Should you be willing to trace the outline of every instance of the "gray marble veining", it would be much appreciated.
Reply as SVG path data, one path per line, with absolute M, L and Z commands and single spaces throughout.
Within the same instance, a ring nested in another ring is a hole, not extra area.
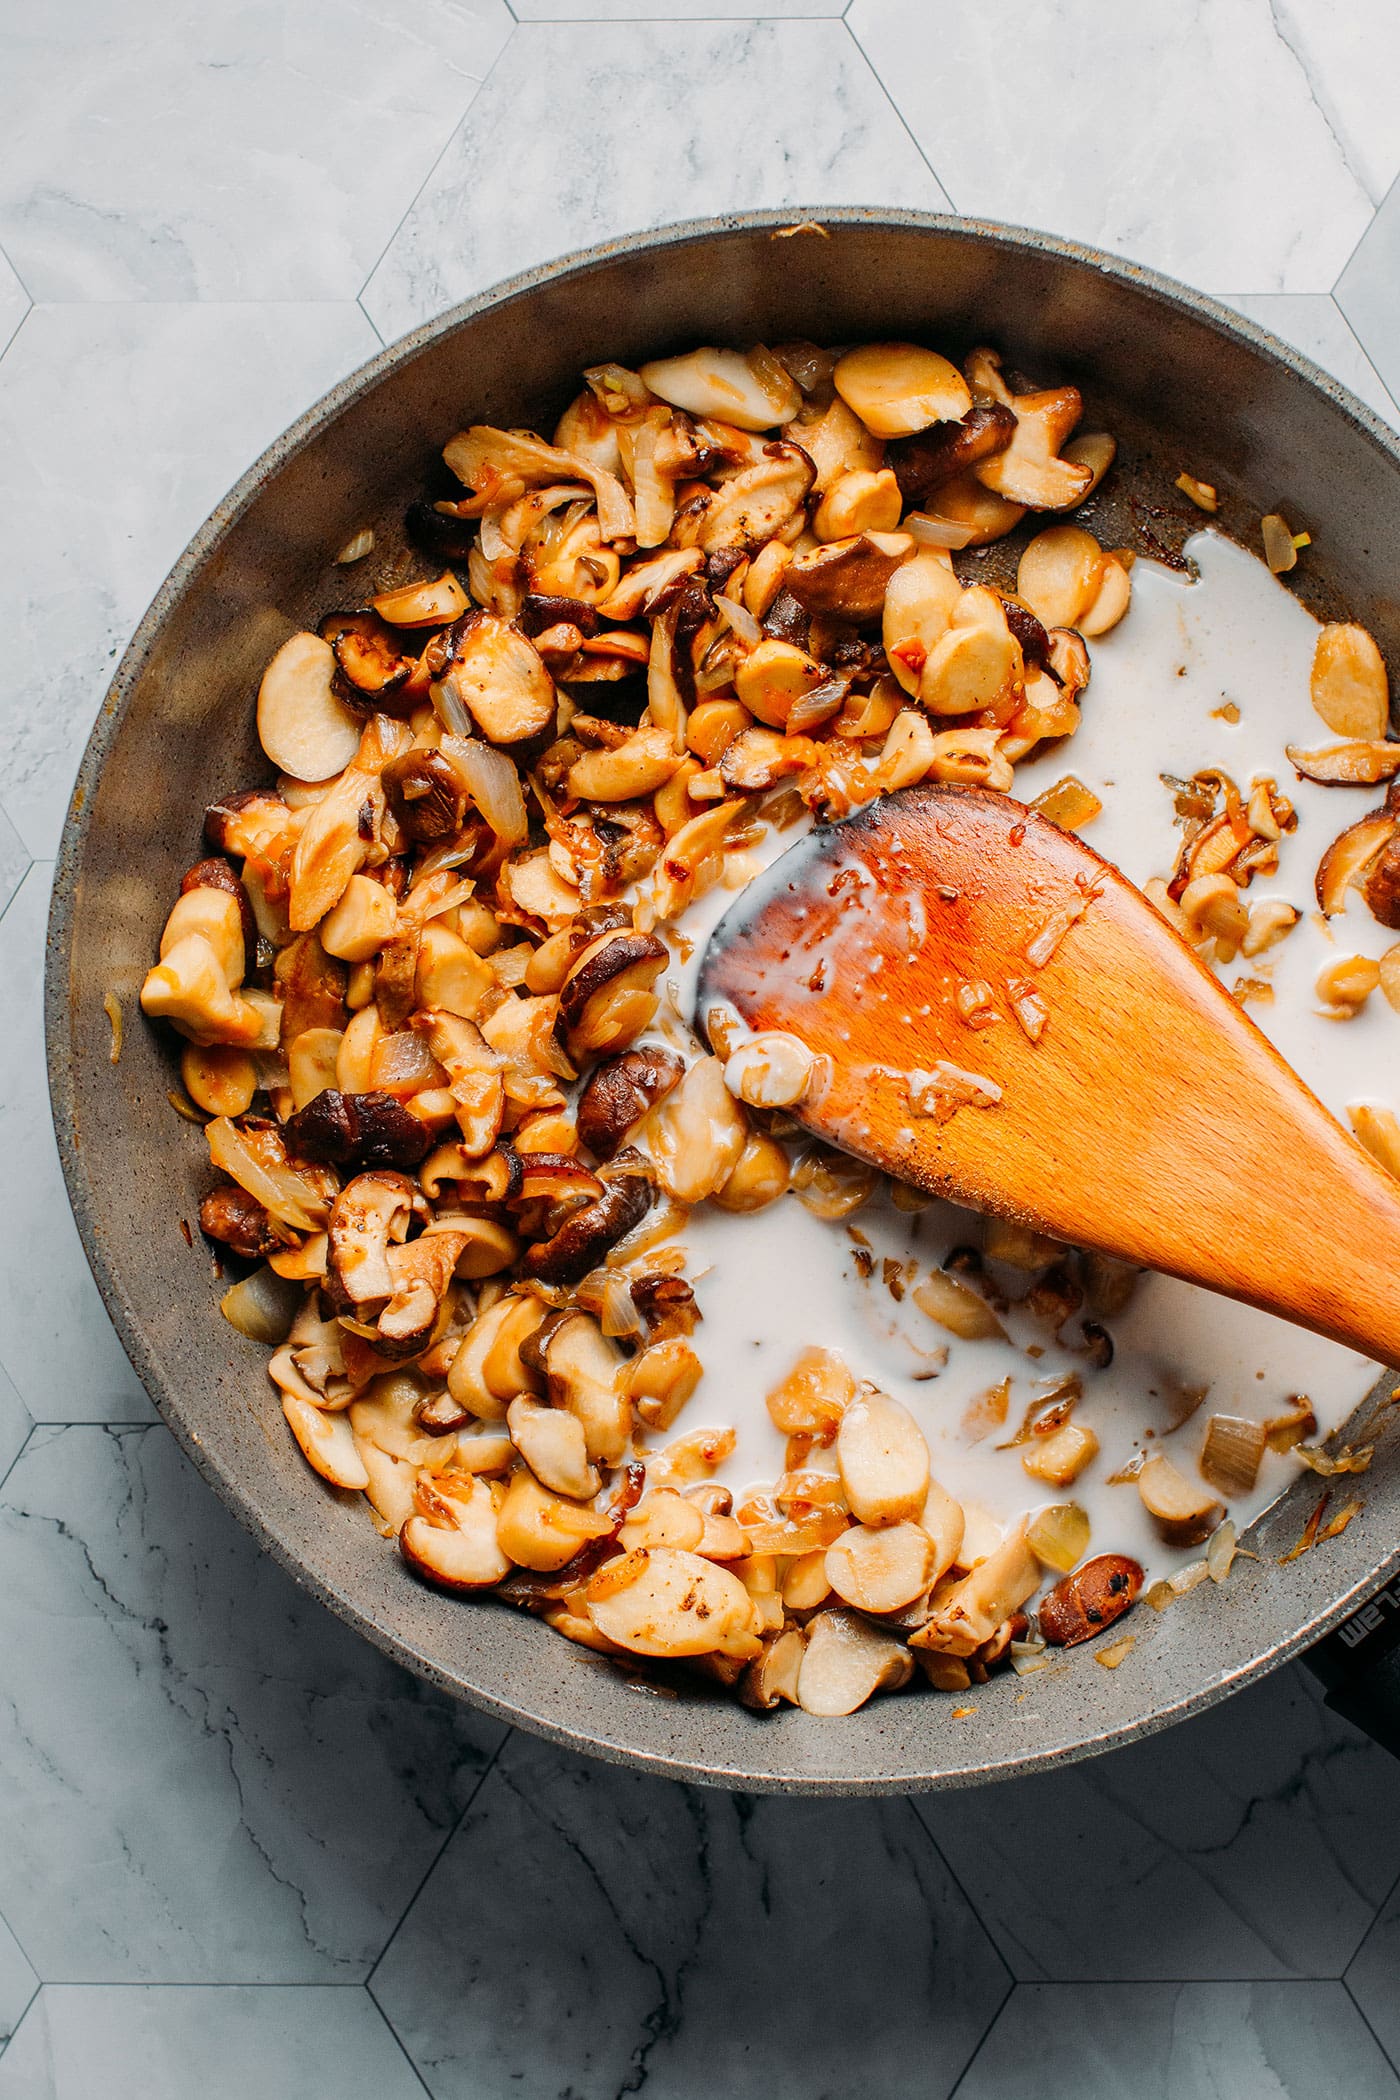
M 271 1990 L 231 1986 L 126 1988 L 100 1986 L 48 1986 L 0 2064 L 0 2100 L 195 2100 L 249 2100 L 253 2095 L 305 2100 L 422 2100 L 422 2084 L 366 1992 L 359 1989 L 308 1986 Z
M 38 1428 L 0 1493 L 0 1909 L 45 1981 L 357 1982 L 367 1971 L 470 1797 L 504 1731 L 391 1665 L 297 1589 L 258 1549 L 191 1470 L 165 1429 Z
M 1172 1731 L 1093 1761 L 1026 1780 L 1017 1787 L 1012 1814 L 1000 1788 L 926 1799 L 919 1811 L 1020 1979 L 1029 1980 L 1339 1976 L 1400 1870 L 1400 1765 L 1327 1711 L 1302 1669 L 1290 1668 Z
M 942 210 L 947 201 L 859 49 L 837 20 L 716 22 L 693 20 L 522 27 L 497 65 L 369 282 L 364 303 L 386 340 L 499 278 L 612 233 L 741 207 L 880 202 Z
M 1285 39 L 1266 0 L 1147 0 L 1089 17 L 1067 6 L 1012 0 L 994 9 L 931 9 L 921 0 L 853 0 L 848 19 L 958 211 L 1049 228 L 1184 277 L 1207 291 L 1327 291 L 1368 223 L 1374 201 L 1343 140 L 1321 106 L 1303 59 L 1331 50 L 1330 11 L 1303 6 L 1292 11 L 1309 25 L 1306 42 Z M 1348 133 L 1368 141 L 1371 170 L 1389 163 L 1398 142 L 1393 103 L 1373 92 L 1346 98 Z M 1346 69 L 1327 59 L 1327 80 L 1334 107 Z
M 1019 1987 L 1009 2000 L 959 2089 L 958 2100 L 1017 2100 L 1033 2092 L 1038 2100 L 1120 2100 L 1131 2093 L 1133 2100 L 1396 2100 L 1400 2082 L 1342 1986 L 1335 1983 L 1250 1983 L 1086 1984 Z
M 522 2100 L 591 2099 L 644 2088 L 650 2100 L 687 2100 L 702 2092 L 758 2100 L 786 2087 L 806 2100 L 861 2091 L 934 2100 L 948 2093 L 1008 1986 L 1005 1968 L 908 1804 L 756 1799 L 675 1785 L 596 1764 L 517 1735 L 512 1738 L 370 1984 L 439 2100 L 511 2092 Z
M 39 1980 L 14 1936 L 0 1918 L 0 2052 L 2 2052 L 39 1986 Z
M 33 298 L 40 301 L 352 299 L 513 26 L 506 0 L 318 0 L 286 10 L 225 0 L 175 0 L 156 9 L 139 0 L 79 0 L 62 8 L 6 12 L 6 148 L 0 166 L 0 239 Z

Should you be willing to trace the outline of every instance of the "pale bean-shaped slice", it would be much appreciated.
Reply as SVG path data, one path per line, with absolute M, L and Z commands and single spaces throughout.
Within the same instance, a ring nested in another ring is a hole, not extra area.
M 1138 1495 L 1167 1543 L 1181 1547 L 1202 1543 L 1225 1515 L 1223 1504 L 1216 1500 L 1209 1489 L 1185 1476 L 1163 1452 L 1150 1457 L 1137 1475 Z
M 357 753 L 363 722 L 331 689 L 336 660 L 330 645 L 319 636 L 305 631 L 291 636 L 279 649 L 262 676 L 257 705 L 257 731 L 263 750 L 273 765 L 297 781 L 322 782 L 340 773 Z
M 923 1529 L 928 1535 L 934 1548 L 934 1566 L 929 1585 L 939 1582 L 959 1558 L 964 1541 L 965 1519 L 962 1505 L 936 1480 L 931 1478 L 920 1520 Z
M 917 1523 L 903 1522 L 876 1528 L 860 1525 L 849 1528 L 826 1552 L 825 1571 L 831 1587 L 846 1602 L 859 1609 L 877 1613 L 895 1612 L 926 1592 L 934 1579 L 935 1549 L 932 1541 Z
M 781 1593 L 783 1603 L 790 1611 L 814 1610 L 830 1596 L 831 1586 L 826 1573 L 824 1550 L 814 1550 L 791 1559 L 782 1578 Z
M 747 1133 L 744 1118 L 725 1084 L 723 1066 L 712 1056 L 693 1063 L 672 1093 L 652 1112 L 646 1127 L 651 1151 L 663 1189 L 677 1202 L 694 1205 L 724 1186 L 742 1154 Z
M 1087 530 L 1077 525 L 1057 525 L 1039 534 L 1024 548 L 1017 570 L 1017 592 L 1047 628 L 1075 628 L 1094 603 L 1104 576 L 1106 560 L 1098 541 Z
M 597 1629 L 628 1652 L 659 1657 L 681 1657 L 721 1652 L 748 1657 L 758 1653 L 753 1606 L 745 1586 L 734 1573 L 690 1551 L 662 1548 L 638 1550 L 624 1557 L 629 1565 L 607 1564 L 586 1592 L 588 1613 Z
M 939 421 L 961 421 L 971 406 L 971 394 L 963 375 L 949 361 L 933 351 L 910 343 L 884 342 L 864 345 L 847 353 L 836 365 L 832 378 L 837 391 L 873 435 L 884 438 L 912 435 Z
M 941 1270 L 935 1270 L 911 1291 L 912 1300 L 927 1317 L 962 1339 L 973 1340 L 997 1337 L 1005 1338 L 1005 1330 L 991 1306 L 974 1290 Z
M 659 399 L 696 416 L 714 418 L 746 431 L 764 431 L 791 420 L 800 410 L 802 397 L 795 383 L 771 357 L 751 361 L 738 351 L 706 346 L 677 357 L 649 362 L 640 368 L 639 377 Z
M 282 1403 L 284 1414 L 302 1452 L 314 1469 L 334 1487 L 352 1490 L 365 1490 L 369 1485 L 369 1474 L 358 1452 L 348 1418 L 344 1413 L 325 1413 L 308 1402 L 291 1394 L 284 1394 Z
M 1101 579 L 1090 604 L 1081 614 L 1078 623 L 1079 632 L 1087 638 L 1096 638 L 1108 632 L 1119 623 L 1128 609 L 1131 597 L 1131 579 L 1129 570 L 1111 554 L 1106 554 Z
M 861 1525 L 891 1524 L 920 1516 L 928 1491 L 930 1474 L 928 1445 L 915 1419 L 900 1402 L 881 1392 L 870 1390 L 858 1394 L 844 1412 L 836 1442 L 836 1455 L 848 1506 Z
M 964 590 L 948 556 L 938 550 L 922 549 L 896 570 L 886 588 L 882 619 L 883 641 L 892 674 L 908 694 L 918 694 L 922 669 L 931 651 L 946 632 Z
M 755 1035 L 733 1052 L 724 1066 L 725 1083 L 731 1092 L 750 1105 L 761 1108 L 789 1107 L 803 1100 L 809 1088 L 816 1059 L 798 1038 L 784 1031 L 767 1031 Z
M 851 1610 L 835 1609 L 821 1613 L 810 1622 L 798 1680 L 798 1702 L 805 1712 L 821 1718 L 838 1718 L 853 1713 L 878 1691 L 898 1689 L 909 1681 L 914 1661 L 900 1642 L 871 1626 Z
M 630 1514 L 619 1532 L 619 1541 L 628 1552 L 637 1547 L 699 1551 L 705 1530 L 705 1514 L 697 1505 L 670 1487 L 651 1492 Z
M 469 1497 L 437 1497 L 438 1506 L 452 1513 L 453 1525 L 433 1524 L 417 1513 L 409 1517 L 400 1530 L 399 1541 L 403 1558 L 416 1573 L 440 1587 L 460 1592 L 492 1587 L 511 1572 L 511 1563 L 498 1544 L 496 1512 L 491 1490 L 483 1479 L 474 1479 Z
M 1319 629 L 1311 675 L 1311 695 L 1314 708 L 1325 724 L 1338 735 L 1378 740 L 1385 735 L 1389 713 L 1389 694 L 1386 664 L 1374 639 L 1364 627 L 1351 623 L 1330 623 Z
M 588 1459 L 585 1430 L 579 1418 L 567 1410 L 542 1405 L 521 1394 L 510 1402 L 505 1415 L 513 1443 L 541 1484 L 559 1494 L 581 1500 L 597 1493 L 601 1478 Z

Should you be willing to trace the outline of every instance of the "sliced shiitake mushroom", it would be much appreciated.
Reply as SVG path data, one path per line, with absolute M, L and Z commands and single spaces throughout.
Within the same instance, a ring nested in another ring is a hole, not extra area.
M 443 639 L 440 682 L 466 708 L 484 736 L 495 744 L 513 744 L 541 734 L 553 723 L 556 701 L 554 683 L 532 642 L 510 622 L 491 612 L 475 609 L 456 621 Z
M 762 1653 L 749 1664 L 741 1681 L 739 1696 L 744 1705 L 758 1712 L 772 1711 L 782 1702 L 796 1706 L 799 1702 L 798 1687 L 805 1644 L 803 1634 L 796 1627 L 765 1641 Z
M 812 462 L 798 445 L 776 440 L 765 446 L 763 460 L 722 483 L 717 493 L 702 502 L 695 514 L 694 541 L 705 553 L 727 548 L 755 549 L 767 543 L 790 525 L 802 508 L 816 478 Z
M 342 1165 L 356 1162 L 365 1167 L 385 1167 L 407 1171 L 419 1166 L 433 1146 L 430 1127 L 386 1092 L 347 1094 L 328 1087 L 286 1121 L 284 1133 L 289 1150 L 300 1157 Z
M 676 1086 L 684 1072 L 684 1062 L 676 1052 L 657 1044 L 628 1050 L 598 1065 L 589 1077 L 578 1100 L 576 1121 L 580 1140 L 599 1160 L 610 1160 L 641 1117 Z
M 1377 922 L 1391 929 L 1400 928 L 1400 841 L 1393 834 L 1370 866 L 1361 884 L 1362 893 L 1368 908 Z
M 1367 739 L 1346 742 L 1309 751 L 1292 744 L 1285 746 L 1286 756 L 1301 776 L 1320 785 L 1371 785 L 1390 780 L 1400 773 L 1400 742 Z
M 1038 1611 L 1040 1630 L 1047 1643 L 1058 1646 L 1074 1646 L 1110 1626 L 1130 1608 L 1142 1587 L 1143 1569 L 1135 1560 L 1123 1555 L 1100 1555 L 1064 1577 L 1041 1600 Z
M 913 506 L 933 490 L 1009 446 L 1016 432 L 1016 417 L 1010 408 L 996 401 L 972 406 L 959 422 L 945 422 L 924 433 L 894 442 L 889 449 L 886 463 L 894 471 L 906 506 Z
M 1326 849 L 1318 866 L 1315 885 L 1318 904 L 1325 915 L 1331 917 L 1344 909 L 1348 888 L 1363 883 L 1368 870 L 1396 835 L 1397 820 L 1387 809 L 1370 814 L 1344 830 Z
M 437 749 L 415 748 L 388 762 L 381 775 L 388 805 L 406 838 L 415 844 L 432 845 L 450 837 L 461 829 L 469 802 L 466 783 L 449 756 Z
M 341 1190 L 332 1207 L 328 1227 L 329 1242 L 326 1292 L 337 1312 L 378 1310 L 392 1294 L 394 1286 L 388 1260 L 389 1244 L 403 1242 L 415 1212 L 423 1209 L 423 1200 L 402 1173 L 376 1169 L 358 1175 Z
M 469 1484 L 454 1481 L 450 1494 L 442 1483 L 420 1481 L 416 1496 L 417 1508 L 399 1530 L 399 1546 L 406 1564 L 423 1579 L 448 1591 L 467 1592 L 492 1587 L 510 1573 L 511 1563 L 498 1542 L 496 1501 L 486 1480 L 474 1477 Z
M 201 1201 L 199 1211 L 200 1230 L 208 1237 L 228 1246 L 233 1253 L 250 1260 L 263 1258 L 282 1249 L 286 1243 L 285 1236 L 278 1232 L 263 1204 L 235 1183 L 229 1182 L 209 1192 Z
M 627 929 L 606 933 L 582 952 L 565 979 L 559 994 L 557 1031 L 571 1058 L 604 1055 L 625 1046 L 646 1025 L 657 1007 L 651 988 L 670 956 L 665 944 L 655 936 Z
M 336 659 L 335 690 L 351 706 L 397 716 L 407 715 L 426 694 L 426 678 L 421 678 L 413 690 L 406 690 L 419 668 L 418 659 L 404 652 L 398 639 L 377 612 L 366 608 L 331 613 L 321 620 L 321 635 L 331 646 Z
M 879 619 L 891 577 L 915 551 L 915 542 L 907 533 L 865 531 L 797 555 L 784 572 L 784 586 L 809 613 L 820 614 L 862 626 Z
M 279 771 L 301 781 L 325 781 L 340 773 L 355 756 L 360 740 L 362 721 L 334 689 L 336 662 L 331 646 L 318 635 L 304 632 L 292 635 L 275 654 L 261 678 L 257 707 L 258 736 L 265 755 Z
M 653 1201 L 654 1188 L 648 1163 L 635 1148 L 623 1148 L 603 1172 L 604 1192 L 600 1198 L 571 1214 L 547 1240 L 530 1246 L 523 1259 L 525 1273 L 543 1282 L 560 1285 L 574 1284 L 600 1263 L 612 1247 L 639 1224 Z
M 347 1021 L 346 995 L 348 979 L 344 962 L 327 954 L 316 934 L 298 935 L 278 953 L 274 967 L 274 981 L 282 1000 L 281 1040 L 288 1045 L 304 1032 L 316 1028 L 343 1029 Z
M 842 1608 L 822 1611 L 809 1623 L 798 1678 L 798 1700 L 805 1713 L 825 1718 L 843 1717 L 855 1711 L 878 1691 L 900 1689 L 913 1674 L 913 1661 L 907 1649 L 889 1634 L 879 1630 L 852 1610 Z
M 478 521 L 474 515 L 460 515 L 455 504 L 416 500 L 408 506 L 405 516 L 405 529 L 408 539 L 423 552 L 444 563 L 459 565 L 468 562 L 476 545 Z

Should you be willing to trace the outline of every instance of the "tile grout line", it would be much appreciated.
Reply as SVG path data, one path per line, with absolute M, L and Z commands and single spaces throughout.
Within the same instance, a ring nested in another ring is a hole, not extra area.
M 40 1425 L 30 1417 L 30 1428 L 11 1461 L 0 1474 L 0 1492 L 4 1489 L 5 1485 L 22 1458 Z M 24 1404 L 21 1398 L 20 1406 Z
M 1385 2061 L 1396 2075 L 1400 2077 L 1400 2063 L 1396 2062 L 1376 2031 L 1365 2009 L 1360 2002 L 1344 1974 L 1339 1980 L 1349 2000 L 1368 2032 L 1371 2036 Z
M 847 19 L 849 10 L 837 19 L 840 27 L 845 31 L 896 120 L 905 133 L 919 158 L 942 193 L 951 211 L 956 212 L 958 208 L 952 194 L 943 182 L 895 101 L 881 75 Z
M 1383 377 L 1366 345 L 1351 322 L 1350 318 L 1334 291 L 1324 294 L 1340 317 L 1345 328 L 1376 378 L 1387 399 L 1395 409 L 1397 421 L 1400 421 L 1400 401 Z
M 443 145 L 408 204 L 381 251 L 372 264 L 355 295 L 356 303 L 360 303 L 373 278 L 393 247 L 418 202 L 422 198 L 447 155 L 476 102 L 520 32 L 520 24 L 512 13 L 513 26 L 487 72 L 478 82 L 444 141 Z
M 921 1797 L 909 1796 L 908 1804 L 946 1873 L 979 1926 L 1005 1972 L 1010 1989 L 1016 1987 L 1022 1979 L 1012 1970 L 999 1942 L 970 1893 L 944 1853 L 922 1810 Z
M 0 2043 L 0 2063 L 10 2045 L 16 2038 L 46 1986 L 33 1970 L 30 1963 L 31 1971 L 37 1975 L 35 1985 L 21 2010 L 19 2018 L 5 2040 Z
M 984 2027 L 954 2083 L 949 2089 L 947 2100 L 955 2100 L 993 2031 L 999 2023 L 1016 1991 L 1021 1987 L 1018 1982 L 1012 1980 L 994 2012 Z
M 386 1939 L 379 1954 L 370 1966 L 364 1979 L 364 1986 L 374 1998 L 373 1981 L 408 1917 L 449 1846 L 461 1828 L 515 1731 L 507 1725 L 506 1733 L 491 1756 L 464 1804 L 457 1820 L 447 1833 Z
M 31 305 L 37 303 L 31 290 L 6 247 L 0 243 L 0 256 L 11 271 Z
M 422 2072 L 382 2006 L 367 1985 L 362 1986 L 366 1996 L 423 2093 L 433 2100 L 432 2092 Z
M 1375 229 L 1378 220 L 1394 197 L 1398 211 L 1400 208 L 1400 175 L 1398 175 L 1379 203 L 1373 205 L 1371 220 L 1358 237 L 1352 249 L 1348 253 L 1328 291 L 1334 297 L 1336 290 Z

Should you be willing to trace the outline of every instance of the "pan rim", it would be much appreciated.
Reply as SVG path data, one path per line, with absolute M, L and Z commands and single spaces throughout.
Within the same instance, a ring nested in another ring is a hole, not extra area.
M 1138 1741 L 1216 1703 L 1290 1660 L 1348 1617 L 1378 1583 L 1400 1571 L 1400 1545 L 1327 1607 L 1214 1682 L 1197 1684 L 1124 1722 L 1082 1735 L 1070 1745 L 990 1758 L 978 1767 L 826 1775 L 800 1767 L 751 1773 L 734 1764 L 638 1747 L 581 1721 L 575 1726 L 463 1683 L 401 1630 L 387 1624 L 302 1559 L 251 1503 L 236 1473 L 207 1450 L 187 1418 L 178 1388 L 153 1354 L 123 1286 L 121 1259 L 109 1250 L 99 1224 L 100 1202 L 75 1135 L 76 1082 L 69 980 L 75 901 L 99 775 L 123 727 L 130 702 L 166 620 L 270 478 L 393 373 L 488 310 L 504 307 L 547 287 L 562 288 L 624 258 L 790 228 L 799 214 L 832 227 L 929 233 L 1088 268 L 1201 321 L 1284 367 L 1347 416 L 1395 468 L 1400 468 L 1400 437 L 1344 385 L 1247 316 L 1158 272 L 1062 237 L 1000 222 L 880 206 L 811 206 L 693 218 L 601 242 L 514 275 L 416 328 L 339 381 L 265 448 L 201 525 L 165 577 L 122 654 L 83 751 L 56 859 L 48 921 L 44 1008 L 50 1102 L 64 1184 L 88 1264 L 126 1355 L 163 1421 L 219 1497 L 278 1565 L 388 1657 L 495 1717 L 575 1751 L 677 1780 L 756 1792 L 867 1797 L 922 1792 L 1018 1777 Z

